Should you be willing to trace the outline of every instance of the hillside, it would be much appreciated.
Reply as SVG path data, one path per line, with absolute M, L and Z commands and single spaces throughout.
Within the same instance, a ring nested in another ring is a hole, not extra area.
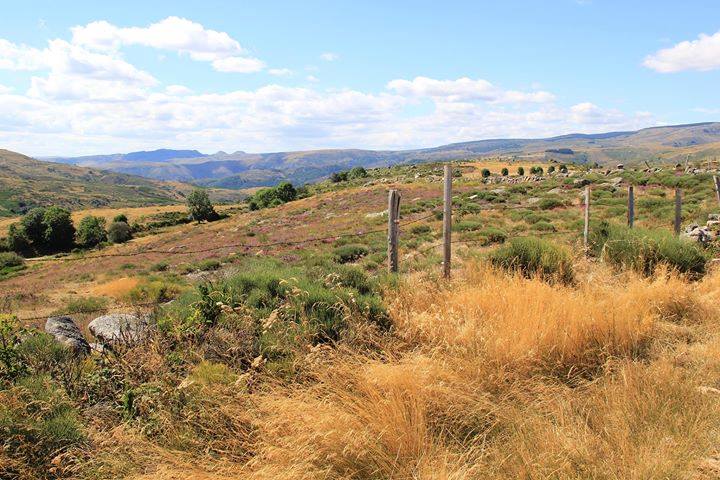
M 161 180 L 175 180 L 225 188 L 244 188 L 273 185 L 284 179 L 299 184 L 321 180 L 334 172 L 360 165 L 367 168 L 389 166 L 398 164 L 467 159 L 483 156 L 554 158 L 563 162 L 611 164 L 619 162 L 637 164 L 642 162 L 699 160 L 718 157 L 720 143 L 720 123 L 695 124 L 648 128 L 637 131 L 594 134 L 573 134 L 541 139 L 494 139 L 459 143 L 424 149 L 400 151 L 379 151 L 352 149 L 342 149 L 251 154 L 243 152 L 203 155 L 196 151 L 180 151 L 166 150 L 88 157 L 63 158 L 58 161 L 99 168 Z
M 185 196 L 193 187 L 187 184 L 163 182 L 136 176 L 104 170 L 40 161 L 18 153 L 0 149 L 0 217 L 7 217 L 19 215 L 35 206 L 59 205 L 73 210 L 104 207 L 135 207 L 151 205 L 163 205 L 183 203 Z M 241 192 L 213 191 L 213 197 L 217 200 L 236 200 L 242 197 Z
M 0 280 L 0 309 L 3 328 L 7 378 L 0 395 L 0 432 L 12 439 L 0 453 L 0 478 L 252 479 L 514 479 L 518 478 L 711 479 L 720 475 L 716 436 L 720 425 L 720 270 L 709 259 L 718 255 L 718 241 L 705 248 L 671 236 L 674 187 L 683 188 L 682 223 L 703 222 L 720 210 L 712 189 L 712 172 L 676 174 L 675 170 L 599 173 L 570 166 L 570 172 L 531 177 L 498 173 L 517 164 L 481 161 L 454 163 L 452 279 L 441 279 L 442 167 L 433 163 L 370 170 L 365 178 L 310 186 L 308 197 L 254 212 L 239 207 L 217 222 L 171 226 L 121 245 L 26 262 L 26 268 Z M 105 313 L 148 314 L 150 333 L 137 342 L 127 337 L 103 351 L 77 356 L 32 327 L 43 328 L 48 315 L 69 314 L 87 340 L 96 342 L 88 323 Z M 386 270 L 387 190 L 400 190 L 400 272 L 392 276 Z M 592 185 L 591 244 L 586 253 L 582 247 L 583 210 L 580 206 L 584 183 Z M 636 236 L 624 229 L 628 185 L 636 186 Z M 657 253 L 676 270 L 657 262 Z M 551 164 L 526 162 L 524 168 Z M 659 240 L 662 250 L 648 250 Z

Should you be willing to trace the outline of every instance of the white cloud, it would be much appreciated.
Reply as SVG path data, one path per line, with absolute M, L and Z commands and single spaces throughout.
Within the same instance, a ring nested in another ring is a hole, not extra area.
M 707 71 L 720 68 L 720 31 L 712 35 L 700 34 L 697 40 L 681 42 L 669 48 L 663 49 L 645 58 L 643 64 L 646 67 L 662 73 L 672 73 L 689 70 L 702 71 Z
M 399 79 L 390 81 L 386 87 L 401 95 L 411 97 L 429 97 L 439 100 L 451 102 L 474 100 L 480 100 L 492 103 L 522 103 L 526 102 L 539 103 L 550 102 L 554 100 L 554 96 L 546 91 L 524 92 L 509 90 L 503 90 L 494 86 L 486 80 L 482 79 L 473 80 L 466 77 L 454 80 L 440 80 L 424 77 L 417 77 L 412 80 Z
M 339 54 L 332 52 L 325 52 L 320 55 L 320 58 L 325 61 L 330 62 L 331 62 L 335 61 L 339 59 Z
M 316 76 L 312 75 L 307 75 L 306 78 L 307 81 L 312 83 L 316 83 L 320 81 L 319 80 Z
M 13 89 L 4 85 L 0 84 L 0 95 L 5 94 L 11 93 Z
M 265 66 L 261 60 L 248 56 L 247 52 L 237 41 L 224 32 L 207 29 L 202 25 L 184 18 L 172 16 L 145 27 L 118 27 L 106 21 L 96 21 L 83 26 L 72 27 L 72 42 L 92 50 L 103 51 L 115 51 L 126 45 L 140 45 L 157 49 L 174 51 L 189 56 L 192 60 L 210 62 L 215 69 L 222 72 L 232 72 L 247 73 L 261 71 Z
M 286 68 L 272 68 L 268 70 L 269 75 L 280 76 L 291 76 L 295 73 L 290 69 Z

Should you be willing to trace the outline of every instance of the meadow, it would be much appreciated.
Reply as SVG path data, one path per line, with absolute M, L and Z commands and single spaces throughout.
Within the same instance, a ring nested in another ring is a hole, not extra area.
M 720 477 L 720 455 L 716 441 L 720 425 L 720 270 L 715 266 L 716 245 L 703 246 L 672 235 L 674 187 L 683 188 L 683 224 L 704 221 L 719 210 L 709 173 L 627 171 L 603 173 L 572 167 L 570 176 L 547 175 L 537 182 L 484 182 L 480 172 L 488 163 L 455 163 L 452 279 L 440 278 L 441 165 L 412 165 L 370 170 L 366 177 L 311 185 L 305 198 L 254 211 L 238 206 L 219 222 L 162 226 L 128 243 L 36 262 L 0 281 L 0 369 L 3 385 L 0 389 L 0 476 L 11 478 L 229 479 L 233 478 L 430 479 L 586 479 L 699 479 Z M 36 328 L 51 313 L 70 313 L 82 328 L 103 311 L 150 313 L 155 328 L 140 345 L 122 345 L 83 357 L 73 356 Z M 388 187 L 401 190 L 400 274 L 386 272 L 386 207 Z M 582 249 L 582 193 L 586 182 L 592 186 L 591 245 Z M 627 184 L 635 185 L 637 218 L 632 231 L 625 226 Z

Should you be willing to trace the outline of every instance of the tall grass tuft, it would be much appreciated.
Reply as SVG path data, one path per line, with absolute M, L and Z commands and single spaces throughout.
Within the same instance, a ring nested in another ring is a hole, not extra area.
M 548 241 L 532 237 L 524 237 L 522 238 L 514 238 L 498 249 L 490 254 L 489 259 L 491 264 L 509 270 L 517 270 L 528 276 L 538 276 L 546 280 L 564 283 L 571 283 L 574 277 L 573 272 L 572 259 L 567 250 Z

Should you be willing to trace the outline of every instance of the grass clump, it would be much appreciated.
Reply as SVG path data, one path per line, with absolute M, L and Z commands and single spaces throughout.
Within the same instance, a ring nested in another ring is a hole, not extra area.
M 701 276 L 706 272 L 707 254 L 699 245 L 689 240 L 677 237 L 668 232 L 660 230 L 634 229 L 607 222 L 601 222 L 599 226 L 593 230 L 591 238 L 591 247 L 594 254 L 618 268 L 624 268 L 631 269 L 645 275 L 652 275 L 658 266 L 665 265 L 677 272 L 695 277 Z
M 347 263 L 354 262 L 367 255 L 370 251 L 368 246 L 360 244 L 348 244 L 339 246 L 334 249 L 333 257 L 337 263 Z
M 496 251 L 491 253 L 489 257 L 491 264 L 509 270 L 517 270 L 529 277 L 538 276 L 546 280 L 570 284 L 574 277 L 571 257 L 567 250 L 550 242 L 533 237 L 513 238 Z
M 25 269 L 26 268 L 24 260 L 21 256 L 13 252 L 0 252 L 0 279 L 2 279 L 11 276 L 15 273 Z

